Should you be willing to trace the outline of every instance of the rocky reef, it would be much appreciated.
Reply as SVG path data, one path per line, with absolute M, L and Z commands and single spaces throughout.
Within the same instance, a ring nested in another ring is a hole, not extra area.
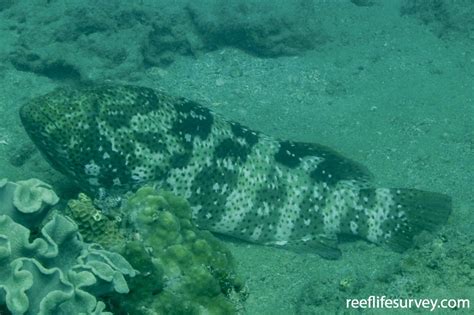
M 147 67 L 166 66 L 182 56 L 194 56 L 227 47 L 233 47 L 258 56 L 271 57 L 286 55 L 297 55 L 321 45 L 328 38 L 322 28 L 314 0 L 282 1 L 277 6 L 271 1 L 250 0 L 226 1 L 158 1 L 145 0 L 135 4 L 125 0 L 104 3 L 89 0 L 77 2 L 71 1 L 62 2 L 54 1 L 5 4 L 4 17 L 19 34 L 13 50 L 6 57 L 18 70 L 32 72 L 61 82 L 85 80 L 98 80 L 121 76 L 140 71 Z
M 474 2 L 462 0 L 460 1 L 452 1 L 434 0 L 430 1 L 420 0 L 403 0 L 401 6 L 401 14 L 413 16 L 420 20 L 423 24 L 428 25 L 431 30 L 438 36 L 443 38 L 460 37 L 474 38 Z

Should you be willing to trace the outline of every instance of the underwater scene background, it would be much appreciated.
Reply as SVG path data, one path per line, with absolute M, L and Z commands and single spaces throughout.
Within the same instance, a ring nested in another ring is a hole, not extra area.
M 281 1 L 259 0 L 165 0 L 117 1 L 0 0 L 0 314 L 284 314 L 382 314 L 396 309 L 347 308 L 347 299 L 367 299 L 372 296 L 400 299 L 470 299 L 470 308 L 459 304 L 451 308 L 451 313 L 468 314 L 474 301 L 474 33 L 474 5 L 473 1 L 371 0 L 324 1 L 310 0 Z M 183 198 L 147 185 L 122 197 L 120 204 L 105 205 L 48 164 L 28 136 L 19 117 L 20 106 L 59 87 L 74 88 L 104 84 L 128 84 L 148 87 L 193 100 L 225 118 L 275 138 L 323 144 L 366 166 L 374 176 L 374 186 L 413 188 L 450 195 L 453 205 L 448 222 L 432 233 L 424 232 L 415 238 L 413 247 L 401 253 L 361 240 L 340 240 L 341 258 L 329 261 L 308 249 L 296 251 L 247 243 L 199 229 L 191 217 L 191 210 Z M 413 307 L 405 312 L 422 313 L 430 309 Z

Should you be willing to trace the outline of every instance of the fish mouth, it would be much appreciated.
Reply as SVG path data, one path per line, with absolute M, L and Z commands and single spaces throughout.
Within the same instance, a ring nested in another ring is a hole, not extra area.
M 19 112 L 21 122 L 25 130 L 29 137 L 46 160 L 56 169 L 60 171 L 63 170 L 63 166 L 58 163 L 63 155 L 62 151 L 64 151 L 60 142 L 54 140 L 54 135 L 48 132 L 49 127 L 56 128 L 57 124 L 53 117 L 48 114 L 47 106 L 40 97 L 34 99 L 29 102 L 22 105 Z
M 50 120 L 38 107 L 38 105 L 30 102 L 21 106 L 19 114 L 20 114 L 20 119 L 23 126 L 25 130 L 31 139 L 37 144 L 38 138 L 39 133 L 42 133 L 44 126 L 39 122 L 46 119 L 46 121 Z
M 20 108 L 19 115 L 20 113 L 20 119 L 27 132 L 30 130 L 34 129 L 35 125 L 34 120 L 31 113 L 36 112 L 31 108 L 35 105 L 30 102 L 27 103 L 22 105 Z
M 38 147 L 39 144 L 46 145 L 47 139 L 50 137 L 46 131 L 47 124 L 51 124 L 55 125 L 56 123 L 43 109 L 41 105 L 33 100 L 21 106 L 19 114 L 20 114 L 20 119 L 25 130 L 29 136 Z

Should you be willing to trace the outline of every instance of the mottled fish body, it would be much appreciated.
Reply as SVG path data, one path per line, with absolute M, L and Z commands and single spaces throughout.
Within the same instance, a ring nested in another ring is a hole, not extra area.
M 287 246 L 291 248 L 307 248 L 327 257 L 337 257 L 338 253 L 334 241 L 339 234 L 357 235 L 373 243 L 387 243 L 399 251 L 409 247 L 414 235 L 424 229 L 431 230 L 446 221 L 451 209 L 451 200 L 447 195 L 412 189 L 374 188 L 369 185 L 369 174 L 365 168 L 322 145 L 278 140 L 224 119 L 195 102 L 143 87 L 120 85 L 104 85 L 74 89 L 59 89 L 49 94 L 34 99 L 21 108 L 21 118 L 24 126 L 33 141 L 52 166 L 73 180 L 83 189 L 93 194 L 103 190 L 110 192 L 126 192 L 150 182 L 187 199 L 192 207 L 195 222 L 202 228 L 256 243 Z

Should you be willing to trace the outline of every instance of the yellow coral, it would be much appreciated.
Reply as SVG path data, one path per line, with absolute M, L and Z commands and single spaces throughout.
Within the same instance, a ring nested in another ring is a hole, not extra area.
M 79 228 L 81 234 L 86 242 L 93 242 L 98 243 L 106 247 L 110 247 L 113 245 L 122 244 L 124 237 L 119 231 L 118 222 L 107 217 L 98 209 L 94 205 L 92 200 L 87 195 L 80 193 L 77 199 L 70 200 L 67 205 L 66 214 L 73 218 Z

